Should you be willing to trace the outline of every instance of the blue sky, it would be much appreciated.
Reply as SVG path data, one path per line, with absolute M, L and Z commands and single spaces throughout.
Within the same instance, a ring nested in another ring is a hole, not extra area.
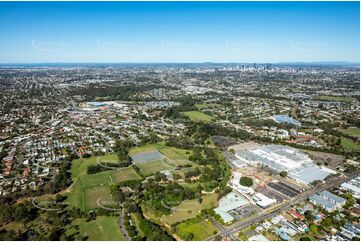
M 360 44 L 360 23 L 359 2 L 170 2 L 129 2 L 0 2 L 0 63 L 79 62 L 203 62 L 207 61 L 220 62 L 277 62 L 300 61 L 348 61 L 359 62 Z

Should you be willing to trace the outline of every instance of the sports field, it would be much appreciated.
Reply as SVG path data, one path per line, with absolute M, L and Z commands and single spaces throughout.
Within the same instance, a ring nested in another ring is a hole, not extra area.
M 124 241 L 124 237 L 121 232 L 118 225 L 118 216 L 100 216 L 96 218 L 96 219 L 86 223 L 86 219 L 78 219 L 74 221 L 72 225 L 79 225 L 79 231 L 81 236 L 88 236 L 87 240 L 94 241 Z M 70 235 L 73 231 L 68 231 L 67 234 Z
M 99 208 L 98 202 L 100 204 L 106 203 L 110 205 L 112 201 L 113 202 L 111 194 L 108 186 L 96 186 L 94 187 L 86 188 L 84 189 L 85 203 L 85 207 L 89 210 Z
M 124 168 L 116 170 L 114 170 L 107 173 L 109 173 L 111 177 L 111 181 L 115 183 L 119 183 L 128 180 L 140 179 L 139 175 L 138 175 L 132 167 L 126 167 L 128 168 Z
M 100 197 L 111 201 L 111 197 L 109 189 L 109 185 L 119 183 L 128 180 L 140 179 L 140 177 L 132 167 L 122 168 L 119 169 L 106 171 L 94 174 L 87 174 L 87 168 L 88 166 L 97 164 L 97 160 L 100 162 L 117 162 L 117 158 L 116 154 L 108 154 L 103 156 L 77 159 L 73 161 L 71 170 L 72 174 L 73 183 L 71 190 L 68 194 L 67 202 L 72 206 L 80 208 L 85 212 L 98 207 L 97 200 Z M 142 152 L 157 150 L 169 159 L 163 160 L 157 160 L 138 165 L 143 175 L 148 175 L 158 171 L 171 169 L 175 167 L 178 162 L 185 163 L 193 163 L 187 160 L 192 151 L 190 151 L 166 146 L 164 143 L 157 143 L 159 144 L 147 145 L 139 147 L 135 147 L 130 150 L 130 155 Z
M 183 221 L 193 217 L 197 216 L 201 210 L 206 209 L 215 208 L 217 205 L 217 194 L 209 194 L 201 196 L 203 200 L 200 204 L 197 199 L 183 201 L 180 205 L 179 205 L 173 208 L 179 210 L 174 211 L 170 214 L 163 217 L 162 218 L 161 220 L 169 225 L 173 224 L 177 222 Z
M 349 128 L 341 131 L 341 132 L 350 136 L 356 137 L 360 137 L 360 129 L 356 127 L 351 127 L 353 128 Z
M 165 162 L 162 160 L 157 160 L 153 161 L 149 161 L 149 162 L 137 165 L 140 169 L 141 173 L 146 176 L 159 171 L 166 170 L 173 168 L 173 167 L 169 165 Z
M 97 159 L 99 159 L 99 163 L 100 162 L 117 163 L 118 161 L 117 155 L 115 154 L 107 154 L 98 158 L 99 157 L 93 156 L 89 158 L 83 158 L 77 159 L 72 162 L 72 177 L 75 178 L 80 176 L 86 174 L 88 166 L 97 164 Z
M 198 241 L 203 240 L 213 235 L 218 231 L 216 227 L 208 220 L 200 219 L 191 219 L 176 226 L 176 234 L 181 238 L 184 240 L 187 240 L 187 236 L 189 236 L 189 234 L 193 234 L 193 241 Z
M 123 181 L 136 179 L 140 179 L 139 175 L 134 170 L 132 167 L 122 168 L 114 170 L 111 170 L 94 174 L 87 174 L 87 167 L 96 164 L 97 157 L 84 158 L 74 160 L 72 166 L 72 175 L 73 183 L 71 190 L 68 194 L 67 202 L 72 206 L 80 208 L 84 211 L 88 211 L 99 207 L 97 201 L 100 197 L 100 201 L 112 203 L 112 199 L 109 188 L 109 184 L 115 184 Z M 101 161 L 111 162 L 112 161 L 116 162 L 116 155 L 112 154 L 99 157 Z
M 130 149 L 129 154 L 131 155 L 143 152 L 154 151 L 158 150 L 161 153 L 169 159 L 172 160 L 188 160 L 188 158 L 191 153 L 191 151 L 183 149 L 180 149 L 173 147 L 166 146 L 163 142 L 155 144 L 150 144 L 138 147 L 134 147 Z
M 200 121 L 211 122 L 213 118 L 210 116 L 199 111 L 189 111 L 187 112 L 181 112 L 185 115 L 191 119 L 191 120 L 196 121 Z

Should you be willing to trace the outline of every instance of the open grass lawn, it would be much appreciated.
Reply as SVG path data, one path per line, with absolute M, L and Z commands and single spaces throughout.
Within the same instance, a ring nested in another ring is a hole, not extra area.
M 360 137 L 360 129 L 356 127 L 351 127 L 353 128 L 349 128 L 345 130 L 342 130 L 341 132 L 346 134 L 350 136 L 356 137 Z
M 71 191 L 68 195 L 67 202 L 72 206 L 79 208 L 84 211 L 89 211 L 89 210 L 97 208 L 96 201 L 100 196 L 111 197 L 110 191 L 107 186 L 111 183 L 110 176 L 109 174 L 103 174 L 107 172 L 97 173 L 98 174 L 86 175 L 80 177 L 75 181 Z
M 94 156 L 93 156 L 89 158 L 81 158 L 77 159 L 72 162 L 72 170 L 71 168 L 72 173 L 72 177 L 76 178 L 80 176 L 81 175 L 87 174 L 87 168 L 88 166 L 97 164 L 97 158 L 99 157 Z M 118 162 L 118 159 L 116 154 L 112 153 L 113 154 L 107 154 L 103 156 L 100 156 L 99 158 L 99 162 L 103 162 L 116 163 Z
M 127 167 L 127 168 L 115 170 L 109 172 L 110 175 L 113 183 L 119 183 L 127 180 L 131 180 L 140 179 L 140 177 L 135 171 L 132 167 Z
M 210 221 L 202 219 L 196 219 L 194 220 L 192 219 L 185 222 L 179 224 L 176 228 L 176 234 L 181 238 L 184 240 L 187 238 L 187 234 L 193 233 L 194 236 L 193 240 L 197 241 L 206 239 L 208 237 L 213 235 L 219 231 L 217 229 Z
M 133 155 L 139 153 L 151 151 L 153 151 L 157 150 L 156 144 L 146 144 L 148 145 L 134 147 L 129 150 L 129 155 Z
M 211 122 L 213 118 L 210 116 L 199 111 L 187 111 L 189 112 L 184 112 L 182 113 L 191 119 L 191 120 L 196 121 L 200 121 Z
M 163 144 L 158 144 L 160 145 L 157 145 L 158 150 L 169 159 L 172 160 L 188 160 L 189 157 L 192 153 L 192 151 L 184 149 L 180 149 L 173 147 L 169 147 Z
M 317 99 L 326 101 L 330 101 L 345 102 L 351 102 L 357 100 L 353 97 L 345 97 L 333 96 L 321 95 L 323 96 L 319 96 Z
M 162 160 L 154 160 L 156 161 L 151 161 L 141 164 L 137 165 L 140 169 L 141 173 L 146 176 L 159 171 L 171 169 L 172 167 L 170 166 Z
M 184 149 L 180 149 L 173 147 L 166 146 L 163 142 L 155 144 L 150 144 L 138 147 L 134 147 L 130 149 L 129 154 L 132 155 L 143 152 L 152 151 L 158 150 L 161 153 L 169 159 L 172 160 L 188 160 L 189 156 L 191 155 L 192 151 Z
M 91 174 L 87 174 L 80 177 L 79 178 L 81 181 L 84 188 L 89 187 L 104 185 L 112 182 L 112 179 L 110 175 L 110 172 L 99 172 L 101 173 Z
M 91 157 L 89 158 L 82 158 L 74 160 L 71 169 L 72 173 L 73 185 L 70 192 L 68 194 L 67 202 L 72 206 L 82 209 L 84 211 L 88 211 L 98 207 L 96 201 L 99 197 L 103 197 L 105 199 L 110 199 L 111 195 L 109 189 L 110 184 L 118 183 L 123 181 L 135 179 L 140 179 L 139 175 L 130 167 L 122 169 L 112 170 L 107 171 L 94 174 L 87 174 L 87 168 L 88 166 L 96 164 L 97 157 Z M 100 157 L 100 161 L 107 162 L 117 162 L 117 158 L 115 154 L 108 154 Z
M 217 194 L 209 194 L 202 196 L 203 200 L 201 204 L 196 199 L 183 201 L 181 204 L 173 208 L 179 209 L 181 210 L 174 211 L 169 215 L 163 216 L 162 221 L 170 225 L 179 222 L 183 221 L 196 216 L 200 213 L 201 210 L 206 209 L 213 208 L 217 206 Z
M 352 140 L 342 137 L 341 140 L 341 145 L 344 149 L 348 150 L 352 150 L 359 151 L 360 149 L 360 148 L 359 144 L 353 142 Z
M 110 204 L 113 202 L 111 194 L 108 186 L 95 186 L 97 187 L 92 187 L 84 189 L 85 210 L 89 210 L 99 208 L 97 201 L 99 198 L 99 203 L 102 204 Z M 111 205 L 104 205 L 108 207 Z
M 79 225 L 79 230 L 81 235 L 88 236 L 88 240 L 93 241 L 124 241 L 124 237 L 122 234 L 118 225 L 118 216 L 100 216 L 93 220 L 87 223 L 85 219 L 78 219 L 73 222 L 73 225 Z

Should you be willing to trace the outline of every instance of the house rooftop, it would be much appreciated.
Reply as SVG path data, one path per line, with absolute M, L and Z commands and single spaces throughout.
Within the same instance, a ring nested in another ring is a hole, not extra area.
M 334 194 L 326 190 L 324 191 L 323 191 L 320 193 L 318 193 L 322 196 L 324 196 L 333 201 L 334 201 L 338 203 L 342 203 L 346 201 L 347 200 Z
M 319 195 L 317 194 L 310 197 L 310 201 L 313 201 L 323 206 L 327 209 L 333 209 L 335 208 L 335 204 L 332 202 L 328 200 L 327 200 Z

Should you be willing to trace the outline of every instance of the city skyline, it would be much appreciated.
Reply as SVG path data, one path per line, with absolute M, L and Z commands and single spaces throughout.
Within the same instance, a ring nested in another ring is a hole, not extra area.
M 159 2 L 155 3 L 143 2 L 108 2 L 104 3 L 94 2 L 22 2 L 0 2 L 0 28 L 3 37 L 0 41 L 0 63 L 163 63 L 167 62 L 184 63 L 216 62 L 233 63 L 325 62 L 343 61 L 359 63 L 359 2 L 181 2 Z

